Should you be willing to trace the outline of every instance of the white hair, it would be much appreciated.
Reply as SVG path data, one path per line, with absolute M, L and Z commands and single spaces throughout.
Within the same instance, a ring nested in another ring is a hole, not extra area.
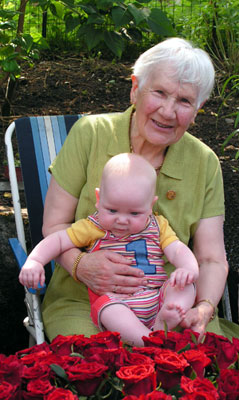
M 153 72 L 156 66 L 168 67 L 168 65 L 172 66 L 172 70 L 175 71 L 172 78 L 183 84 L 188 83 L 197 87 L 198 94 L 197 101 L 197 109 L 206 100 L 209 98 L 214 85 L 215 71 L 210 57 L 207 52 L 199 48 L 194 47 L 189 41 L 179 38 L 169 38 L 146 51 L 137 59 L 133 67 L 133 74 L 138 78 L 139 89 L 143 86 L 149 77 Z

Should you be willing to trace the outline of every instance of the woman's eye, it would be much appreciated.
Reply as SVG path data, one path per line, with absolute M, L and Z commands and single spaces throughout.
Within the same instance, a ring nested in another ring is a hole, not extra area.
M 190 104 L 190 101 L 188 99 L 184 98 L 183 98 L 181 99 L 180 99 L 182 103 Z

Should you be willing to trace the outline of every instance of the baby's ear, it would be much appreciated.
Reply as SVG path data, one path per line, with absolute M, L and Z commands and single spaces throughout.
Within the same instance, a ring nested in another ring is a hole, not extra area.
M 100 189 L 99 188 L 95 188 L 96 202 L 95 207 L 96 205 L 97 210 L 98 209 L 100 197 Z

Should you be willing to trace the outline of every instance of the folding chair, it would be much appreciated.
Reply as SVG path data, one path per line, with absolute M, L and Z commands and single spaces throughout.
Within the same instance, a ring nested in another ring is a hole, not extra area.
M 20 157 L 29 222 L 32 246 L 35 246 L 42 238 L 42 223 L 44 202 L 50 179 L 48 168 L 58 153 L 71 127 L 83 115 L 77 115 L 73 116 L 58 116 L 30 117 L 20 118 L 11 124 L 8 128 L 5 135 L 5 140 L 9 170 L 9 174 L 16 224 L 17 238 L 10 238 L 9 242 L 20 269 L 23 265 L 27 256 L 26 244 L 19 193 L 14 161 L 14 153 L 12 143 L 12 133 L 16 131 L 18 146 L 18 150 Z M 28 315 L 23 322 L 30 334 L 30 345 L 42 343 L 45 339 L 44 334 L 44 329 L 40 311 L 41 297 L 45 292 L 45 288 L 39 287 L 38 291 L 25 288 L 25 301 Z M 231 309 L 228 290 L 228 286 L 226 285 L 222 302 L 223 313 L 226 319 L 232 321 Z M 51 265 L 46 266 L 46 282 L 49 281 L 55 263 L 51 261 Z
M 21 118 L 11 123 L 5 134 L 5 140 L 8 164 L 9 168 L 9 175 L 15 219 L 17 238 L 8 239 L 19 267 L 22 267 L 27 257 L 27 251 L 23 220 L 21 210 L 19 191 L 16 175 L 14 159 L 14 151 L 12 141 L 12 137 L 14 130 L 16 134 L 23 178 L 26 203 L 28 212 L 29 224 L 32 246 L 34 247 L 42 238 L 42 227 L 44 202 L 50 179 L 50 174 L 47 169 L 58 153 L 71 127 L 82 115 L 62 116 L 49 116 L 27 117 Z M 40 311 L 41 297 L 45 291 L 45 287 L 39 287 L 39 290 L 29 289 L 25 288 L 25 300 L 27 311 L 27 316 L 24 320 L 24 324 L 30 334 L 29 345 L 39 344 L 45 341 L 43 324 Z M 54 266 L 54 261 L 46 267 L 46 282 L 48 282 L 52 273 Z

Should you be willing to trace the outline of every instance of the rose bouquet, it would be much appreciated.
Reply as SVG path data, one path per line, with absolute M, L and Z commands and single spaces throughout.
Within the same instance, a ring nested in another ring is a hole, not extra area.
M 94 400 L 98 399 L 151 400 L 172 399 L 191 400 L 212 400 L 216 399 L 229 400 L 239 399 L 239 366 L 238 362 L 239 340 L 234 338 L 230 341 L 224 337 L 210 333 L 206 333 L 204 342 L 197 345 L 197 334 L 185 329 L 183 333 L 157 331 L 144 338 L 145 347 L 137 348 L 123 345 L 119 334 L 114 332 L 102 332 L 89 338 L 82 335 L 64 336 L 57 336 L 51 344 L 44 343 L 18 352 L 10 356 L 0 355 L 0 399 L 11 400 L 16 399 L 71 400 L 84 399 Z

